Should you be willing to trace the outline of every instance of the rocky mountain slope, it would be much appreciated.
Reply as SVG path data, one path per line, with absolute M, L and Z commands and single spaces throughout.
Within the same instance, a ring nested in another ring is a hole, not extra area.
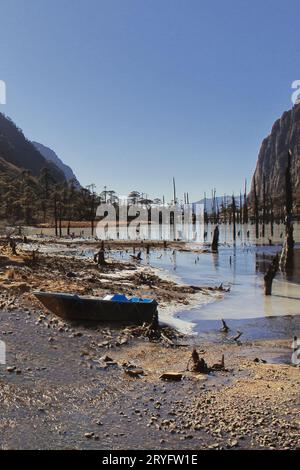
M 73 171 L 69 166 L 63 163 L 63 162 L 52 149 L 40 143 L 33 141 L 32 142 L 35 147 L 43 156 L 47 161 L 52 162 L 64 173 L 66 180 L 73 180 L 75 184 L 75 187 L 80 188 L 80 184 Z
M 66 179 L 63 172 L 55 163 L 48 161 L 24 135 L 21 129 L 18 128 L 11 119 L 0 113 L 0 157 L 2 160 L 2 166 L 3 172 L 6 165 L 3 164 L 4 161 L 8 163 L 7 169 L 12 164 L 15 168 L 30 170 L 33 176 L 37 177 L 43 168 L 48 168 L 51 172 L 56 181 L 60 182 Z
M 282 205 L 285 185 L 285 172 L 287 164 L 288 154 L 288 150 L 291 149 L 293 155 L 291 163 L 291 168 L 294 191 L 294 195 L 295 203 L 299 205 L 300 201 L 300 104 L 296 104 L 292 109 L 284 113 L 273 125 L 270 135 L 264 139 L 261 146 L 255 171 L 253 176 L 251 188 L 250 198 L 253 199 L 254 177 L 256 182 L 257 192 L 261 200 L 263 191 L 263 180 L 265 176 L 266 194 L 272 197 L 275 206 L 279 207 Z

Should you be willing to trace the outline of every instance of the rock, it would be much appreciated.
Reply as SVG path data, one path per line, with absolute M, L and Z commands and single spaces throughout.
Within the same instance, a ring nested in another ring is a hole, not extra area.
M 80 332 L 75 332 L 74 334 L 73 332 L 73 337 L 80 337 L 84 335 Z
M 88 432 L 83 435 L 88 439 L 92 438 L 94 436 L 94 432 Z
M 107 355 L 103 356 L 99 359 L 102 361 L 107 362 L 114 362 L 112 358 L 111 358 Z
M 254 360 L 255 363 L 266 363 L 267 361 L 263 359 L 257 358 L 257 356 Z
M 291 149 L 293 156 L 291 160 L 291 174 L 294 184 L 295 204 L 299 201 L 299 189 L 300 185 L 299 166 L 299 157 L 300 135 L 299 121 L 300 117 L 300 105 L 296 104 L 293 108 L 286 112 L 274 123 L 270 134 L 262 142 L 254 175 L 252 182 L 250 196 L 250 200 L 253 200 L 254 194 L 254 177 L 255 177 L 258 196 L 262 195 L 264 178 L 266 174 L 265 183 L 266 194 L 272 198 L 273 203 L 276 208 L 282 208 L 282 197 L 284 193 L 285 185 L 285 172 L 287 164 L 287 160 L 288 150 Z
M 121 338 L 117 340 L 115 344 L 117 345 L 115 346 L 120 346 L 124 345 L 128 343 L 128 338 Z
M 66 272 L 66 276 L 69 278 L 73 278 L 77 277 L 75 273 L 71 271 L 70 270 L 67 274 Z
M 10 373 L 15 371 L 16 370 L 16 366 L 9 366 L 6 368 L 7 372 L 11 372 Z

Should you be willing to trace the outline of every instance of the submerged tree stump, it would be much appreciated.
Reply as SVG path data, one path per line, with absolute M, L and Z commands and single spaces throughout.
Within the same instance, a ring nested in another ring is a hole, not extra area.
M 265 295 L 271 295 L 272 293 L 272 287 L 273 279 L 274 279 L 279 268 L 279 260 L 278 253 L 273 259 L 264 277 Z
M 218 251 L 219 237 L 219 230 L 218 225 L 217 225 L 214 230 L 213 239 L 211 246 L 211 250 L 214 251 Z
M 105 256 L 105 251 L 101 249 L 94 255 L 94 262 L 97 263 L 98 266 L 101 266 L 106 265 Z

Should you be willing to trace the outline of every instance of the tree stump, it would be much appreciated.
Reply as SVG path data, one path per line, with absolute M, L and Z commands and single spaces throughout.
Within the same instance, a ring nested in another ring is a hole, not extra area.
M 271 295 L 272 293 L 272 284 L 279 267 L 279 259 L 277 254 L 273 259 L 264 277 L 265 295 Z
M 104 250 L 100 249 L 99 252 L 94 255 L 94 262 L 97 263 L 98 266 L 101 266 L 106 265 L 105 257 L 105 253 Z
M 211 246 L 212 251 L 218 251 L 219 237 L 219 229 L 217 225 L 214 230 L 213 239 Z

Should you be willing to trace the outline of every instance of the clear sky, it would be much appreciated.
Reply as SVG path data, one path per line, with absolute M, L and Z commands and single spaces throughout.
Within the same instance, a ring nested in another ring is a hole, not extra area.
M 0 111 L 10 116 L 28 137 L 51 147 L 75 172 L 83 185 L 95 183 L 100 191 L 105 184 L 123 195 L 134 189 L 146 192 L 150 195 L 172 197 L 172 175 L 176 178 L 178 193 L 189 191 L 191 200 L 199 199 L 215 185 L 219 194 L 238 192 L 245 177 L 251 178 L 261 141 L 269 132 L 274 120 L 291 107 L 291 83 L 300 78 L 299 29 L 299 2 L 286 0 L 222 0 L 216 1 L 184 0 L 0 0 L 0 80 L 5 80 L 7 87 L 7 105 L 0 105 Z

